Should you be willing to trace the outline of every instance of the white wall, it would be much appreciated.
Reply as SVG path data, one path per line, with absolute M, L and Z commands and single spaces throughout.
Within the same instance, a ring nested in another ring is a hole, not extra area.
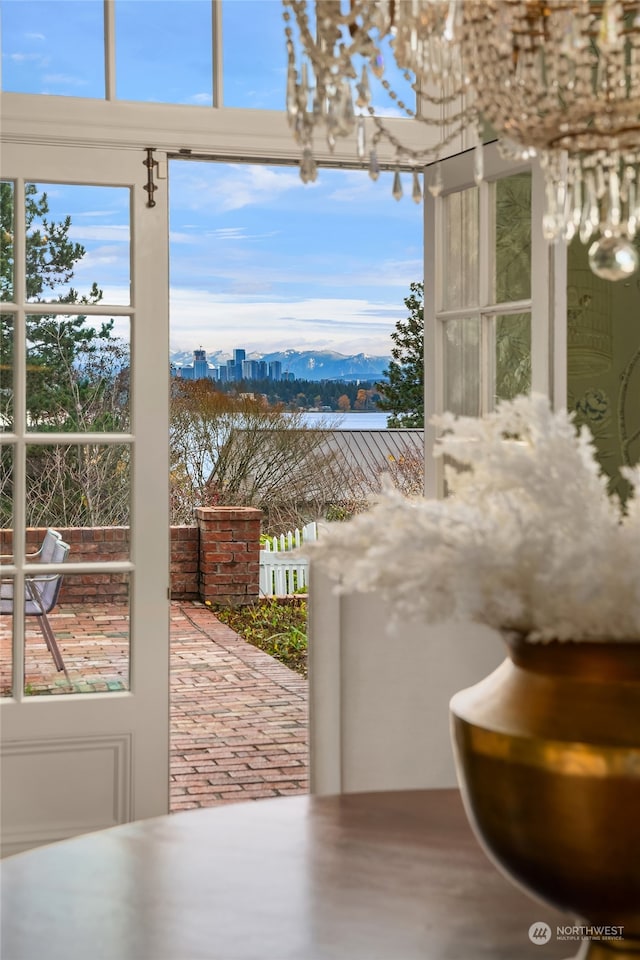
M 318 794 L 375 790 L 449 787 L 457 785 L 449 734 L 449 701 L 453 693 L 482 679 L 504 659 L 504 646 L 498 634 L 486 628 L 459 623 L 428 627 L 415 623 L 389 634 L 385 606 L 375 594 L 334 595 L 331 581 L 313 569 L 309 622 L 310 650 L 310 675 L 309 680 L 311 791 Z

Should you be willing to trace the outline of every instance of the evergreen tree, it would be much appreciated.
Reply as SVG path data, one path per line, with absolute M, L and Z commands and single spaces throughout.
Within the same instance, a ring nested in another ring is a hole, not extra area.
M 411 294 L 403 301 L 410 313 L 407 318 L 397 322 L 395 331 L 391 335 L 394 345 L 391 352 L 393 358 L 385 372 L 386 381 L 377 385 L 382 396 L 377 405 L 379 409 L 390 413 L 387 422 L 389 427 L 401 427 L 420 428 L 424 427 L 424 347 L 423 282 L 410 283 Z

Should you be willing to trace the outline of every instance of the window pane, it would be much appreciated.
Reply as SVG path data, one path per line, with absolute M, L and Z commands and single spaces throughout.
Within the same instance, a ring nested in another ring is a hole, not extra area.
M 12 431 L 14 410 L 13 403 L 13 345 L 14 317 L 10 314 L 1 313 L 0 318 L 0 432 Z
M 14 183 L 3 181 L 0 185 L 0 301 L 12 301 L 14 296 L 14 233 L 15 229 L 14 222 Z
M 116 0 L 115 9 L 116 63 L 116 94 L 119 99 L 212 106 L 212 44 L 211 3 L 195 0 Z
M 498 180 L 493 186 L 493 195 L 495 206 L 495 271 L 493 279 L 494 302 L 501 303 L 525 299 L 531 297 L 531 173 L 526 172 Z
M 284 26 L 281 4 L 264 0 L 223 0 L 223 10 L 225 42 L 225 105 L 268 108 L 280 110 L 284 108 L 286 59 Z M 357 76 L 351 80 L 355 106 L 356 83 L 360 82 L 363 66 L 367 67 L 371 98 L 370 102 L 378 116 L 409 119 L 405 107 L 416 113 L 416 95 L 414 89 L 414 74 L 398 69 L 393 54 L 393 35 L 389 32 L 384 38 L 376 38 L 384 69 L 382 78 L 377 78 L 370 68 L 370 58 L 353 57 L 353 66 Z M 294 10 L 290 9 L 292 29 L 298 72 L 303 61 L 300 56 L 301 41 Z M 275 96 L 270 96 L 269 102 L 259 102 L 260 85 L 266 76 L 270 93 L 275 83 Z M 316 4 L 307 3 L 310 32 L 316 34 Z M 249 84 L 242 80 L 251 73 L 255 79 Z M 368 116 L 367 111 L 356 106 L 356 112 Z M 343 39 L 347 39 L 347 29 L 343 27 Z M 245 18 L 251 20 L 248 30 Z M 264 47 L 268 46 L 266 61 Z M 309 79 L 314 83 L 311 70 Z M 248 18 L 244 11 L 250 11 Z
M 95 316 L 33 315 L 27 317 L 27 404 L 29 430 L 53 429 L 67 432 L 128 432 L 130 423 L 129 406 L 130 335 L 128 319 Z
M 286 78 L 287 61 L 281 3 L 258 0 L 223 0 L 222 9 L 224 55 L 223 60 L 223 100 L 225 106 L 275 110 L 285 110 Z
M 0 665 L 0 697 L 10 697 L 12 693 L 13 635 L 13 620 L 11 599 L 13 595 L 13 578 L 3 576 L 0 587 L 1 594 L 0 609 Z M 7 547 L 7 541 L 3 535 L 2 544 L 2 554 L 11 552 Z
M 100 187 L 80 185 L 29 183 L 25 189 L 26 217 L 26 280 L 28 301 L 35 302 L 96 303 L 102 301 L 118 304 L 130 303 L 130 194 L 127 188 Z
M 442 279 L 441 309 L 457 309 L 477 305 L 479 293 L 478 275 L 479 218 L 478 204 L 478 188 L 474 188 L 451 194 L 442 199 L 442 213 L 444 228 L 442 259 Z
M 444 328 L 444 406 L 446 410 L 458 415 L 479 416 L 481 411 L 480 390 L 480 352 L 481 330 L 479 316 L 446 321 Z
M 2 3 L 2 72 L 3 90 L 15 92 L 98 98 L 104 98 L 104 17 L 102 0 L 16 0 Z
M 0 448 L 0 535 L 3 539 L 0 549 L 0 556 L 7 558 L 12 557 L 13 503 L 13 469 L 14 447 L 4 443 Z
M 25 695 L 39 695 L 82 693 L 110 693 L 129 689 L 129 575 L 97 573 L 56 577 L 30 577 L 26 583 L 25 610 Z
M 495 321 L 496 371 L 495 388 L 495 400 L 509 400 L 520 394 L 529 393 L 531 386 L 531 319 L 529 313 L 496 316 Z
M 85 443 L 65 446 L 60 445 L 32 444 L 27 449 L 26 523 L 29 527 L 42 528 L 81 527 L 90 529 L 92 533 L 88 535 L 90 559 L 101 559 L 97 544 L 102 543 L 106 535 L 102 528 L 128 527 L 130 514 L 130 481 L 131 459 L 129 445 Z M 126 532 L 120 531 L 115 538 L 119 541 L 125 541 Z M 84 555 L 74 557 L 79 560 L 88 559 Z M 107 559 L 120 559 L 111 556 Z

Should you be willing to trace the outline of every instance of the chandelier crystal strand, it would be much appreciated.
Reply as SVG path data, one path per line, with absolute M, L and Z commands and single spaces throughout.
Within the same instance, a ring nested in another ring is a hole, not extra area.
M 315 0 L 282 0 L 288 63 L 286 101 L 289 123 L 301 150 L 301 176 L 306 182 L 317 175 L 313 135 L 321 130 L 331 151 L 339 138 L 355 135 L 356 154 L 374 180 L 380 175 L 377 143 L 384 140 L 396 154 L 392 194 L 401 197 L 400 168 L 414 170 L 413 200 L 422 196 L 417 171 L 436 162 L 428 188 L 436 196 L 442 188 L 438 161 L 448 145 L 465 130 L 475 131 L 479 144 L 487 124 L 495 131 L 503 154 L 522 161 L 538 156 L 547 183 L 543 230 L 549 242 L 569 242 L 576 234 L 589 248 L 590 265 L 597 275 L 616 280 L 637 270 L 639 258 L 635 240 L 640 224 L 640 0 Z M 396 126 L 381 117 L 371 91 L 374 77 L 391 105 L 412 121 L 438 131 L 438 141 L 420 149 L 402 142 Z M 416 92 L 415 107 L 399 96 L 389 78 L 388 47 L 397 66 Z M 474 177 L 479 183 L 484 175 L 481 145 L 474 157 Z M 374 123 L 374 136 L 366 144 L 365 117 Z

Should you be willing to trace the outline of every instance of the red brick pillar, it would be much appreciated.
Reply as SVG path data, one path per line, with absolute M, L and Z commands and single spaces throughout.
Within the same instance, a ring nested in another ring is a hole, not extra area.
M 243 507 L 199 507 L 195 511 L 199 532 L 199 590 L 201 600 L 219 603 L 246 604 L 259 597 L 259 563 L 261 510 L 255 508 Z

